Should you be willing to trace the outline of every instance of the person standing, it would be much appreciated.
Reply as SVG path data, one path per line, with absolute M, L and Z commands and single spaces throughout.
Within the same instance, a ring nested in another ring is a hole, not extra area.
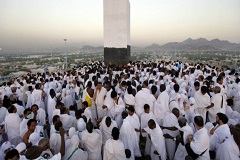
M 5 131 L 8 136 L 8 140 L 12 143 L 10 144 L 16 145 L 23 141 L 22 140 L 20 136 L 20 127 L 21 119 L 17 113 L 17 110 L 15 106 L 11 105 L 8 107 L 8 111 L 9 113 L 5 118 Z
M 211 98 L 211 105 L 207 107 L 208 109 L 208 120 L 212 123 L 214 123 L 216 119 L 216 114 L 219 112 L 226 113 L 226 101 L 225 97 L 221 92 L 221 88 L 218 86 L 217 85 L 214 89 L 214 93 L 215 93 Z
M 120 140 L 119 139 L 119 129 L 115 127 L 112 130 L 112 138 L 108 139 L 105 145 L 104 150 L 103 160 L 124 160 L 126 159 L 125 155 L 125 151 L 123 142 Z
M 113 120 L 109 117 L 104 117 L 101 122 L 100 125 L 100 127 L 99 128 L 102 133 L 102 137 L 103 145 L 104 146 L 107 140 L 111 138 L 112 130 L 114 127 L 117 127 L 117 125 L 116 121 Z
M 88 160 L 102 160 L 101 152 L 102 142 L 102 135 L 101 131 L 97 129 L 93 129 L 93 124 L 90 119 L 86 126 L 86 130 L 83 131 L 81 135 L 82 145 L 83 143 L 83 148 L 87 151 L 88 155 Z
M 195 116 L 194 119 L 194 123 L 197 130 L 197 131 L 194 135 L 190 134 L 188 137 L 188 140 L 190 144 L 185 146 L 186 148 L 188 155 L 192 156 L 195 154 L 197 155 L 197 160 L 208 160 L 210 159 L 209 152 L 210 142 L 207 129 L 204 126 L 204 121 L 202 116 Z M 193 155 L 191 153 L 190 155 L 189 149 L 193 151 Z M 190 146 L 188 147 L 186 147 L 186 146 Z
M 194 113 L 197 114 L 201 115 L 204 121 L 205 124 L 206 120 L 206 112 L 207 106 L 208 108 L 211 104 L 210 100 L 210 96 L 207 93 L 208 90 L 206 86 L 202 86 L 200 91 L 197 91 L 194 96 L 195 102 L 196 100 Z
M 107 92 L 107 90 L 103 87 L 102 86 L 102 82 L 100 81 L 98 81 L 96 88 L 94 92 L 94 94 L 93 98 L 95 101 L 95 102 L 97 109 L 98 118 L 100 118 L 100 119 L 104 117 L 105 115 L 106 117 L 106 109 L 103 109 L 102 107 L 104 103 L 105 96 Z
M 175 152 L 176 144 L 175 140 L 176 139 L 177 135 L 179 135 L 179 132 L 176 126 L 178 126 L 178 118 L 180 114 L 180 113 L 179 109 L 175 108 L 173 108 L 172 111 L 172 113 L 166 115 L 163 120 L 163 125 L 162 127 L 165 139 L 166 147 L 167 154 L 169 159 L 172 160 L 173 160 Z M 174 138 L 175 138 L 175 139 L 169 138 L 169 137 L 165 135 L 169 135 Z
M 233 136 L 229 138 L 219 146 L 219 150 L 218 148 L 216 155 L 216 160 L 235 160 L 240 159 L 240 135 L 240 129 L 238 128 L 234 128 L 233 131 Z
M 48 101 L 47 105 L 48 117 L 50 125 L 52 122 L 53 114 L 54 109 L 55 111 L 56 101 L 56 96 L 55 98 L 56 94 L 54 90 L 55 89 L 50 89 L 50 95 L 48 97 Z
M 146 81 L 148 80 L 144 81 L 142 86 L 142 90 L 138 91 L 135 97 L 135 106 L 136 114 L 137 114 L 139 118 L 143 112 L 144 114 L 144 104 L 148 104 L 150 106 L 150 110 L 153 111 L 153 104 L 156 100 L 154 96 L 153 96 L 148 88 L 148 81 Z
M 144 128 L 144 131 L 146 131 L 150 137 L 151 141 L 151 152 L 150 157 L 151 155 L 152 160 L 159 160 L 161 157 L 161 160 L 166 160 L 166 149 L 164 140 L 163 133 L 161 129 L 152 118 L 148 122 L 148 127 Z

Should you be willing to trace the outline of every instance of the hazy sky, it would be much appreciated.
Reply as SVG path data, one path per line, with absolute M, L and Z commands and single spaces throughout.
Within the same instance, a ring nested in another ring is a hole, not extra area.
M 0 0 L 0 48 L 38 48 L 45 47 L 47 48 L 64 46 L 63 38 L 68 38 L 67 44 L 70 46 L 80 46 L 88 44 L 93 45 L 103 45 L 103 0 Z M 240 43 L 240 0 L 130 0 L 131 8 L 131 45 L 138 46 L 142 45 L 146 46 L 153 43 L 163 44 L 172 41 L 182 41 L 188 38 L 195 38 L 203 37 L 210 40 L 216 38 L 227 40 L 233 42 Z

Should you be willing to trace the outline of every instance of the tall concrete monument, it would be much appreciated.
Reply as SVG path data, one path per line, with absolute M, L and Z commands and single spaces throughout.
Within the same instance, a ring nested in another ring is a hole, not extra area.
M 129 62 L 130 54 L 130 4 L 129 0 L 103 0 L 104 4 L 104 56 L 104 60 L 106 64 L 126 64 Z

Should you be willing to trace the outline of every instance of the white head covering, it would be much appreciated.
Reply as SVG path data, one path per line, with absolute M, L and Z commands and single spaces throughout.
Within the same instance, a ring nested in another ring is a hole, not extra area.
M 38 146 L 39 141 L 43 138 L 41 137 L 40 137 L 38 133 L 35 132 L 31 134 L 29 138 L 29 143 L 30 141 L 33 145 L 37 145 Z
M 67 150 L 65 155 L 63 156 L 66 157 L 70 157 L 73 152 L 77 147 L 78 149 L 78 146 L 80 141 L 77 135 L 73 135 L 70 141 L 70 146 Z
M 196 102 L 194 98 L 192 97 L 190 98 L 189 99 L 189 104 L 193 104 L 193 106 Z
M 25 150 L 26 148 L 26 144 L 23 142 L 22 142 L 18 144 L 15 148 L 19 153 Z
M 7 141 L 3 143 L 1 147 L 2 152 L 5 152 L 7 149 L 12 148 L 11 145 L 12 144 L 8 141 Z
M 178 103 L 175 101 L 171 101 L 169 105 L 169 108 L 172 113 L 172 110 L 175 108 L 179 109 Z
M 82 132 L 82 131 L 86 129 L 86 124 L 82 118 L 81 118 L 77 121 L 77 125 L 78 131 Z
M 76 135 L 76 131 L 75 127 L 71 127 L 69 130 L 69 135 L 70 139 L 73 135 Z

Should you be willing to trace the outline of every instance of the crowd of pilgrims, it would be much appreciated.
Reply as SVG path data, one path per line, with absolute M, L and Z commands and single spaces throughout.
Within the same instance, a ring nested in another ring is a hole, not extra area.
M 132 62 L 122 66 L 106 65 L 102 62 L 92 62 L 86 65 L 75 67 L 65 72 L 28 74 L 17 78 L 12 78 L 0 86 L 0 142 L 1 146 L 0 153 L 0 160 L 24 159 L 81 160 L 123 160 L 128 159 L 179 160 L 190 159 L 207 160 L 211 159 L 222 160 L 238 160 L 240 155 L 239 151 L 240 145 L 240 81 L 238 73 L 233 69 L 228 68 L 224 70 L 220 66 L 212 66 L 200 63 L 190 64 L 176 61 L 172 62 L 160 61 L 156 63 L 151 62 Z

